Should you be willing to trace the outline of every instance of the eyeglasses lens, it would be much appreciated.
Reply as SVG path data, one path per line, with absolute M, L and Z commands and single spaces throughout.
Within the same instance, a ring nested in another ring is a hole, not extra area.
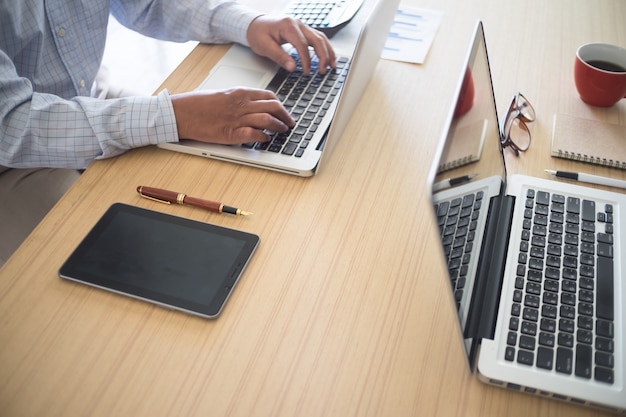
M 509 133 L 508 138 L 521 152 L 527 150 L 530 145 L 531 136 L 527 126 L 526 125 L 523 120 L 518 117 L 512 121 Z
M 517 94 L 512 100 L 507 117 L 507 122 L 504 133 L 504 145 L 510 144 L 519 151 L 525 151 L 529 148 L 531 139 L 530 132 L 526 124 L 535 121 L 535 113 L 532 106 L 522 94 Z
M 515 107 L 518 112 L 520 117 L 526 122 L 533 122 L 535 119 L 535 114 L 534 109 L 532 106 L 523 95 L 519 94 L 516 98 Z

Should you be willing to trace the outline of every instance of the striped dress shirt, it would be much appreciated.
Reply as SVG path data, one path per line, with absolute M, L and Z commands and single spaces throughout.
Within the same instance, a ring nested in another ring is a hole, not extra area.
M 238 42 L 247 45 L 246 32 L 249 24 L 258 14 L 232 1 L 206 0 L 0 0 L 0 166 L 20 168 L 34 167 L 85 168 L 92 160 L 112 157 L 136 147 L 178 140 L 176 121 L 168 92 L 164 91 L 153 97 L 135 97 L 105 100 L 91 97 L 93 84 L 103 57 L 109 12 L 124 25 L 145 35 L 165 40 L 182 42 L 192 40 L 208 43 Z

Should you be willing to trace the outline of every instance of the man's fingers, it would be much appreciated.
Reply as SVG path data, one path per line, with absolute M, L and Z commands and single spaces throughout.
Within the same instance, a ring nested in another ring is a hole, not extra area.
M 261 130 L 250 127 L 242 127 L 233 132 L 237 139 L 235 143 L 266 142 L 269 140 L 269 136 Z
M 273 131 L 283 133 L 287 132 L 289 130 L 290 126 L 285 123 L 272 115 L 268 113 L 252 113 L 254 114 L 249 114 L 241 118 L 240 127 L 249 127 L 257 129 Z
M 319 70 L 322 74 L 326 73 L 328 67 L 335 68 L 336 66 L 336 58 L 334 50 L 325 34 L 316 30 L 314 30 L 301 23 L 302 27 L 301 28 L 302 32 L 305 37 L 306 44 L 312 47 L 319 61 Z M 309 54 L 309 49 L 307 48 L 306 53 Z M 300 54 L 305 53 L 298 50 Z
M 291 115 L 287 111 L 279 101 L 275 100 L 260 100 L 258 101 L 251 102 L 246 110 L 246 114 L 266 114 L 270 115 L 279 120 L 283 123 L 288 126 L 293 126 L 295 122 Z

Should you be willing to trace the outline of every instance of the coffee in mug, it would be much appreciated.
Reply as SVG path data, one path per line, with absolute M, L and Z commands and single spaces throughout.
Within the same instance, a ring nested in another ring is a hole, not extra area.
M 577 49 L 574 71 L 574 76 L 576 87 L 582 100 L 590 105 L 602 107 L 610 107 L 626 97 L 626 49 L 615 45 L 600 43 L 590 43 L 581 46 Z

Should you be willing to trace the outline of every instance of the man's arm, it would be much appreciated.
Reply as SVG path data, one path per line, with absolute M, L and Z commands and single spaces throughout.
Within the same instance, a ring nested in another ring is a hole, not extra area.
M 262 13 L 243 6 L 234 1 L 216 0 L 187 0 L 183 2 L 166 0 L 111 0 L 111 14 L 123 25 L 147 36 L 163 40 L 179 42 L 192 41 L 215 44 L 220 43 L 236 42 L 247 46 L 246 31 L 251 22 Z
M 295 47 L 302 58 L 304 69 L 308 71 L 310 62 L 308 48 L 312 46 L 319 59 L 322 72 L 328 67 L 335 67 L 335 55 L 331 45 L 326 36 L 295 19 L 284 16 L 268 16 L 232 1 L 216 0 L 190 0 L 183 2 L 156 0 L 112 0 L 111 13 L 124 25 L 145 35 L 165 40 L 176 41 L 199 41 L 205 43 L 218 43 L 235 42 L 250 47 L 253 51 L 274 61 L 289 71 L 296 69 L 293 60 L 282 50 L 281 45 L 289 42 Z
M 30 82 L 18 75 L 12 62 L 6 54 L 0 50 L 0 165 L 11 167 L 44 167 L 85 168 L 92 160 L 111 157 L 135 147 L 162 142 L 178 140 L 176 123 L 169 95 L 164 91 L 156 97 L 150 97 L 104 100 L 82 97 L 66 100 L 54 95 L 34 92 Z

